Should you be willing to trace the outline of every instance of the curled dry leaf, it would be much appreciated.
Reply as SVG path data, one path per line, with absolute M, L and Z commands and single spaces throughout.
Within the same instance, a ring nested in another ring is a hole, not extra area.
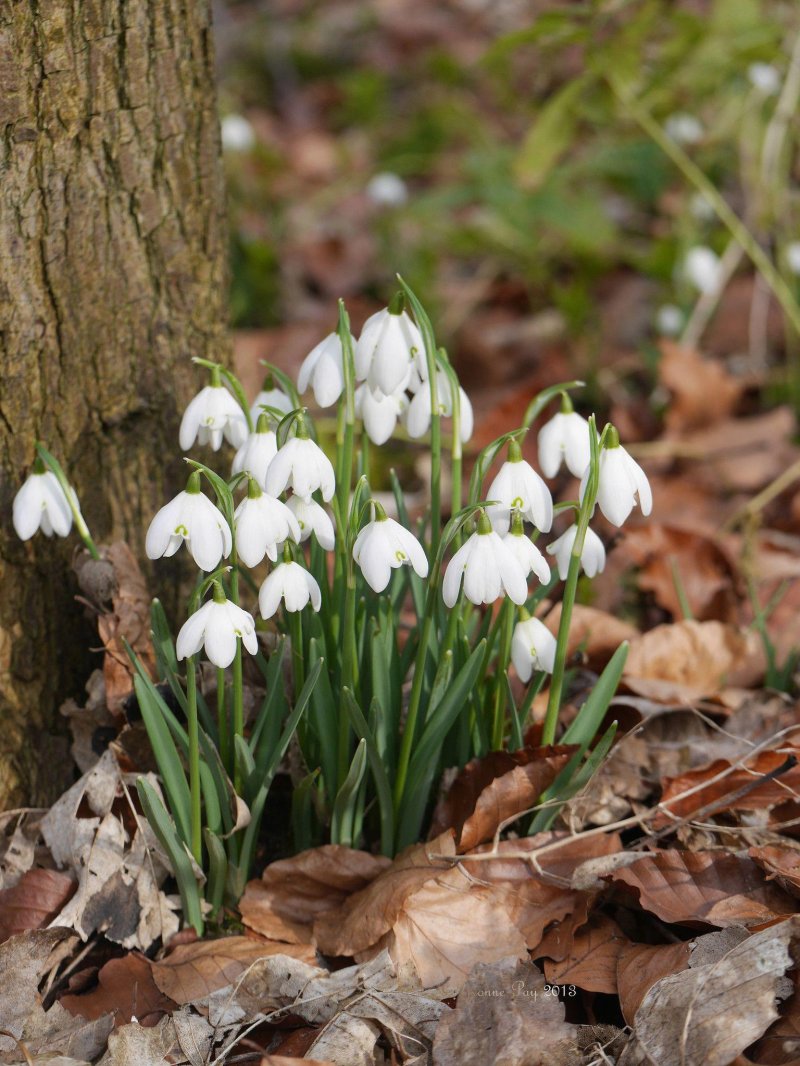
M 459 773 L 452 785 L 435 809 L 430 836 L 436 836 L 451 827 L 456 831 L 457 851 L 466 852 L 494 837 L 501 825 L 535 806 L 541 795 L 569 760 L 574 748 L 547 747 L 543 748 L 523 748 L 513 752 L 495 751 L 469 762 Z
M 238 906 L 245 924 L 267 938 L 294 943 L 311 943 L 313 922 L 325 912 L 338 908 L 348 896 L 363 889 L 391 864 L 389 859 L 339 845 L 325 845 L 270 864 L 265 869 L 260 880 L 250 881 Z
M 72 877 L 59 871 L 44 869 L 32 869 L 27 871 L 15 885 L 0 892 L 0 943 L 15 934 L 45 926 L 55 917 L 75 891 L 76 883 Z
M 787 994 L 784 973 L 793 966 L 790 945 L 800 932 L 800 920 L 794 918 L 768 928 L 718 952 L 710 951 L 702 963 L 693 957 L 689 969 L 663 978 L 650 988 L 637 1011 L 634 1022 L 634 1039 L 620 1059 L 621 1066 L 632 1066 L 639 1063 L 657 1063 L 661 1066 L 728 1066 L 748 1047 L 761 1036 L 778 1015 L 776 1001 Z
M 161 992 L 154 982 L 151 961 L 134 951 L 119 958 L 110 960 L 100 970 L 97 976 L 97 986 L 87 993 L 62 995 L 58 1002 L 72 1014 L 91 1020 L 110 1013 L 117 1026 L 131 1021 L 135 1017 L 141 1023 L 156 1021 L 160 1014 L 172 1013 L 177 1004 Z
M 633 691 L 658 702 L 692 702 L 715 695 L 726 687 L 747 687 L 762 678 L 765 665 L 763 647 L 757 634 L 715 621 L 682 621 L 656 627 L 632 641 L 623 676 L 625 684 Z
M 798 974 L 796 969 L 791 975 L 795 987 L 790 997 L 779 1004 L 780 1016 L 757 1042 L 747 1052 L 747 1060 L 759 1066 L 795 1066 L 800 1058 L 800 987 L 798 987 Z
M 623 1016 L 628 1024 L 632 1025 L 637 1011 L 649 988 L 667 976 L 678 973 L 688 968 L 692 945 L 691 941 L 672 944 L 656 945 L 626 943 L 622 948 L 617 958 L 616 973 L 616 984 Z
M 587 991 L 617 994 L 617 962 L 625 949 L 631 943 L 614 920 L 602 915 L 590 917 L 589 923 L 576 933 L 567 956 L 559 961 L 545 960 L 544 971 L 548 981 L 558 984 L 572 984 Z
M 634 640 L 639 634 L 635 627 L 611 614 L 589 606 L 574 604 L 571 618 L 567 653 L 570 657 L 579 652 L 583 653 L 592 669 L 602 669 L 622 642 Z M 544 617 L 544 623 L 553 634 L 557 635 L 561 614 L 560 602 Z
M 669 923 L 702 923 L 722 927 L 738 924 L 748 926 L 770 921 L 795 912 L 795 901 L 775 885 L 766 883 L 759 868 L 751 859 L 721 851 L 692 852 L 672 850 L 646 854 L 637 862 L 608 874 L 607 880 L 618 886 L 627 885 L 637 893 L 640 906 Z
M 516 963 L 512 958 L 489 964 L 476 964 L 460 995 L 455 1010 L 442 1018 L 436 1033 L 433 1050 L 433 1066 L 468 1066 L 501 1062 L 505 1066 L 579 1066 L 585 1060 L 577 1045 L 577 1028 L 565 1021 L 564 1005 L 557 996 L 545 995 L 545 980 L 540 970 L 528 961 Z
M 21 1038 L 27 1021 L 37 1012 L 43 1014 L 38 993 L 39 979 L 46 972 L 51 955 L 61 944 L 77 942 L 68 929 L 58 928 L 28 932 L 12 937 L 0 946 L 0 1010 L 1 1028 L 11 1035 L 0 1035 L 0 1054 L 15 1050 L 17 1039 Z
M 100 1061 L 99 1066 L 148 1066 L 165 1066 L 168 1054 L 175 1043 L 175 1033 L 171 1020 L 165 1017 L 156 1027 L 146 1028 L 134 1022 L 123 1026 L 109 1035 L 108 1042 L 108 1050 Z
M 800 895 L 800 852 L 797 848 L 783 847 L 775 845 L 768 845 L 759 847 L 750 847 L 748 854 L 766 874 L 769 880 L 773 880 L 792 895 L 796 896 Z

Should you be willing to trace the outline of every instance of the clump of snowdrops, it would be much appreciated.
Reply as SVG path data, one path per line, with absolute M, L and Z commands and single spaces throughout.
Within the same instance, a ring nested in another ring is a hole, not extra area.
M 610 522 L 621 526 L 636 504 L 648 515 L 652 501 L 646 477 L 609 424 L 601 431 L 574 411 L 569 395 L 581 382 L 558 384 L 533 399 L 519 428 L 512 429 L 479 452 L 467 488 L 462 484 L 462 450 L 472 433 L 472 408 L 419 300 L 404 282 L 390 305 L 370 318 L 356 342 L 342 303 L 337 328 L 314 348 L 302 365 L 297 386 L 274 366 L 252 408 L 230 370 L 198 358 L 210 380 L 188 405 L 179 428 L 182 451 L 205 445 L 216 454 L 225 440 L 236 450 L 229 476 L 191 457 L 186 488 L 157 512 L 146 534 L 148 557 L 169 557 L 185 546 L 198 568 L 197 581 L 175 642 L 158 600 L 152 608 L 152 633 L 160 679 L 151 678 L 132 650 L 136 692 L 160 772 L 162 794 L 144 777 L 137 784 L 142 807 L 173 865 L 188 921 L 201 930 L 205 916 L 238 899 L 249 876 L 270 784 L 291 743 L 295 743 L 292 820 L 297 848 L 328 838 L 343 845 L 375 844 L 387 856 L 420 839 L 441 772 L 497 748 L 519 749 L 534 697 L 550 677 L 543 743 L 556 740 L 571 614 L 581 570 L 592 578 L 606 564 L 603 543 L 589 525 L 597 505 Z M 575 745 L 575 755 L 545 796 L 531 829 L 549 825 L 561 804 L 585 784 L 612 744 L 614 727 L 597 737 L 624 663 L 623 645 L 560 740 Z M 99 554 L 59 463 L 40 444 L 34 469 L 14 502 L 14 524 L 23 540 L 37 531 L 67 535 L 74 523 L 92 556 Z M 413 522 L 396 475 L 388 486 L 374 484 L 375 453 L 401 426 L 411 439 L 429 437 L 431 454 L 430 504 Z M 549 479 L 565 464 L 580 481 L 579 499 L 555 504 L 541 475 L 522 457 L 521 442 L 536 416 L 555 403 L 560 407 L 538 434 L 539 465 Z M 536 539 L 552 530 L 554 518 L 566 528 L 546 549 L 564 586 L 559 631 L 555 637 L 535 615 L 537 604 L 557 581 Z M 299 395 L 310 388 L 319 407 L 337 407 L 335 443 L 326 450 Z M 254 657 L 267 693 L 251 722 L 244 719 L 243 657 Z M 198 674 L 203 659 L 217 670 L 212 707 Z M 167 682 L 186 722 L 172 711 L 155 680 Z M 450 500 L 441 499 L 444 461 L 450 461 Z M 519 700 L 510 681 L 513 672 L 527 688 Z M 504 461 L 490 483 L 487 476 L 497 457 Z M 251 574 L 268 561 L 266 576 Z

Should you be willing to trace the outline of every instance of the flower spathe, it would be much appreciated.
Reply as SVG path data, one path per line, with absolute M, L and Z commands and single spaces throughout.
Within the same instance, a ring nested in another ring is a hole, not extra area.
M 20 539 L 24 541 L 29 539 L 40 529 L 48 538 L 54 534 L 65 538 L 72 528 L 73 516 L 67 497 L 53 472 L 45 469 L 37 470 L 36 466 L 17 493 L 13 501 L 12 516 L 14 528 Z M 74 490 L 70 490 L 76 507 L 78 503 Z
M 421 381 L 418 388 L 406 411 L 405 418 L 406 429 L 411 439 L 419 439 L 430 429 L 432 410 L 430 386 L 427 381 Z M 460 438 L 463 444 L 471 438 L 474 426 L 474 419 L 472 406 L 464 390 L 459 385 L 459 400 Z M 447 375 L 441 371 L 437 371 L 437 395 L 439 414 L 444 417 L 451 417 L 453 413 L 453 404 L 451 387 Z
M 652 509 L 652 492 L 647 477 L 641 467 L 618 442 L 618 438 L 614 432 L 610 443 L 600 452 L 597 504 L 605 517 L 615 526 L 621 527 L 638 501 L 643 516 L 649 515 Z M 590 473 L 587 469 L 581 482 L 580 499 L 583 500 Z
M 353 548 L 353 558 L 360 567 L 366 581 L 375 592 L 380 593 L 389 585 L 392 569 L 409 564 L 420 577 L 427 578 L 429 566 L 424 550 L 415 536 L 398 522 L 387 517 L 381 508 L 376 507 L 376 518 L 363 527 L 356 538 Z
M 301 611 L 310 601 L 313 609 L 319 611 L 321 604 L 321 594 L 319 586 L 313 576 L 299 564 L 293 561 L 286 561 L 279 564 L 267 577 L 260 587 L 258 599 L 260 613 L 264 619 L 269 619 L 276 613 L 282 599 L 287 612 Z
M 253 616 L 222 596 L 221 602 L 217 599 L 215 589 L 215 599 L 208 601 L 187 619 L 178 634 L 176 645 L 177 660 L 182 660 L 196 654 L 204 647 L 207 658 L 216 666 L 223 669 L 231 664 L 236 654 L 237 638 L 241 638 L 243 646 L 252 654 L 257 654 L 258 644 Z
M 234 447 L 238 449 L 244 444 L 248 432 L 247 423 L 244 413 L 231 393 L 219 383 L 215 384 L 212 379 L 211 384 L 202 389 L 191 401 L 185 411 L 181 422 L 179 435 L 180 447 L 187 452 L 197 439 L 200 445 L 209 444 L 215 452 L 220 448 L 224 437 Z
M 261 488 L 265 488 L 267 471 L 272 460 L 277 453 L 277 440 L 275 432 L 268 427 L 266 418 L 262 413 L 259 417 L 256 431 L 248 436 L 245 442 L 236 453 L 232 466 L 232 474 L 243 472 L 247 473 L 256 480 Z
M 313 499 L 306 500 L 299 496 L 292 495 L 287 502 L 287 506 L 296 519 L 299 532 L 298 542 L 304 543 L 313 533 L 321 547 L 328 552 L 335 547 L 335 533 L 333 523 L 327 511 Z
M 344 388 L 343 357 L 341 339 L 335 332 L 325 337 L 305 358 L 298 374 L 298 392 L 303 393 L 311 386 L 317 403 L 322 409 L 331 406 L 338 400 Z M 350 343 L 355 344 L 353 337 Z
M 239 557 L 248 567 L 256 567 L 266 555 L 271 561 L 276 561 L 278 545 L 291 537 L 296 542 L 300 541 L 300 530 L 295 516 L 288 506 L 281 501 L 262 492 L 255 481 L 251 481 L 247 497 L 239 504 L 234 513 L 236 549 Z
M 552 526 L 553 510 L 552 498 L 549 489 L 541 477 L 521 455 L 519 444 L 513 439 L 509 447 L 509 458 L 503 465 L 488 489 L 486 499 L 497 502 L 486 510 L 496 532 L 505 533 L 509 530 L 511 512 L 516 509 L 541 532 L 548 532 Z
M 590 430 L 588 422 L 572 409 L 559 412 L 544 425 L 538 435 L 538 449 L 539 463 L 545 477 L 551 478 L 556 475 L 563 460 L 569 471 L 576 477 L 581 477 L 589 464 L 591 455 Z
M 377 445 L 382 445 L 393 435 L 398 419 L 408 404 L 405 392 L 401 389 L 388 395 L 373 391 L 368 384 L 364 383 L 355 392 L 355 413 L 362 419 L 366 433 L 371 441 Z
M 464 594 L 474 604 L 492 603 L 505 593 L 515 603 L 519 605 L 525 602 L 528 592 L 527 583 L 522 567 L 514 554 L 493 529 L 485 513 L 479 518 L 478 529 L 454 555 L 445 573 L 442 587 L 444 603 L 451 609 L 456 603 L 463 578 Z
M 389 307 L 373 315 L 366 321 L 355 349 L 355 368 L 357 380 L 366 380 L 370 388 L 387 396 L 407 386 L 414 363 L 420 363 L 424 345 L 419 330 L 403 309 L 397 314 Z
M 288 440 L 279 450 L 270 464 L 266 477 L 265 490 L 269 495 L 277 497 L 289 487 L 295 494 L 309 501 L 313 492 L 319 489 L 325 502 L 329 502 L 335 492 L 335 476 L 332 464 L 316 443 L 306 435 L 301 435 L 299 431 L 297 436 Z
M 519 678 L 524 684 L 529 681 L 534 670 L 542 671 L 553 674 L 557 642 L 554 636 L 541 621 L 535 618 L 527 618 L 517 623 L 512 637 L 511 650 L 511 658 Z
M 204 571 L 212 571 L 218 566 L 222 558 L 230 554 L 232 541 L 230 529 L 222 513 L 199 489 L 200 478 L 198 473 L 192 473 L 186 489 L 158 511 L 148 529 L 145 546 L 147 557 L 153 559 L 172 556 L 184 542 L 197 565 Z
M 581 566 L 588 577 L 592 578 L 605 569 L 606 555 L 605 548 L 601 539 L 591 528 L 587 528 L 581 557 Z M 546 547 L 546 552 L 555 557 L 560 580 L 566 580 L 572 551 L 577 533 L 577 524 L 573 524 L 556 540 Z

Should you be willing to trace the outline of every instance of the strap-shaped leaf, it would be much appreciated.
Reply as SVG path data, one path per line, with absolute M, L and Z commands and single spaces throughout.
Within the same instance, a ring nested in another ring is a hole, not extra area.
M 344 688 L 342 693 L 344 706 L 356 735 L 366 744 L 366 754 L 375 784 L 379 807 L 381 830 L 381 849 L 383 855 L 393 856 L 394 813 L 391 784 L 381 752 L 378 747 L 375 737 L 353 695 L 349 689 Z M 372 710 L 378 719 L 382 713 L 378 700 L 373 697 Z
M 623 642 L 607 664 L 591 692 L 573 721 L 561 738 L 563 744 L 577 744 L 586 748 L 594 738 L 607 712 L 611 700 L 615 693 L 621 677 L 627 657 L 629 646 L 627 642 Z
M 204 928 L 199 890 L 189 853 L 176 832 L 175 826 L 156 792 L 145 778 L 140 777 L 137 781 L 137 789 L 145 816 L 168 857 L 177 882 L 182 903 L 185 920 L 194 927 L 199 936 L 202 936 Z
M 331 838 L 333 843 L 354 847 L 353 826 L 357 818 L 356 806 L 360 787 L 367 764 L 367 741 L 362 738 L 356 749 L 347 774 L 337 794 L 333 810 L 331 829 Z
M 138 674 L 134 678 L 134 688 L 159 771 L 179 835 L 187 843 L 191 840 L 190 817 L 190 793 L 183 766 L 177 749 L 157 702 L 149 688 Z
M 549 805 L 537 812 L 530 824 L 528 831 L 529 835 L 548 829 L 566 802 L 583 789 L 593 776 L 605 758 L 613 743 L 619 723 L 613 722 L 581 766 L 580 762 L 583 752 L 578 752 L 573 756 L 541 798 L 541 802 Z
M 291 809 L 292 834 L 294 846 L 297 852 L 304 851 L 314 846 L 316 839 L 316 832 L 318 823 L 314 815 L 314 788 L 320 773 L 319 768 L 315 768 L 301 780 L 292 792 Z
M 318 750 L 317 755 L 330 808 L 334 803 L 337 778 L 338 723 L 341 710 L 334 697 L 327 670 L 320 670 L 318 681 L 311 692 L 311 702 L 307 719 L 318 741 Z M 321 646 L 317 638 L 312 637 L 309 643 L 310 661 L 314 663 L 322 661 Z
M 208 879 L 206 889 L 206 899 L 211 907 L 211 914 L 215 916 L 221 908 L 223 903 L 228 871 L 228 862 L 224 846 L 218 836 L 210 828 L 203 828 L 203 837 L 208 855 Z

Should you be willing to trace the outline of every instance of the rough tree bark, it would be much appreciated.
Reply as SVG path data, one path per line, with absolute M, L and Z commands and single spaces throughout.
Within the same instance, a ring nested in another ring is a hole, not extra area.
M 47 743 L 61 696 L 78 691 L 87 674 L 86 626 L 81 626 L 69 564 L 74 544 L 48 542 L 40 535 L 24 545 L 15 538 L 10 520 L 12 498 L 32 461 L 37 438 L 58 455 L 77 489 L 96 540 L 122 536 L 140 550 L 147 521 L 184 474 L 177 452 L 177 408 L 185 401 L 195 379 L 189 357 L 221 358 L 225 344 L 226 232 L 208 0 L 7 0 L 0 10 L 0 807 L 47 798 L 47 782 L 55 775 Z

